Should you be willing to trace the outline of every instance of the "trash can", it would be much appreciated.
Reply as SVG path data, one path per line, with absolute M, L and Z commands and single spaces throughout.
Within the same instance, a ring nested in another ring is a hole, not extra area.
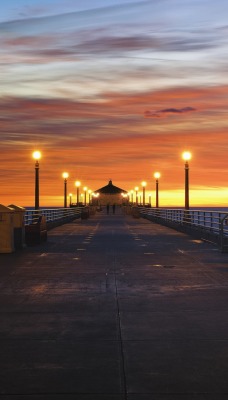
M 47 240 L 47 227 L 46 218 L 43 216 L 39 216 L 37 220 L 29 225 L 26 225 L 25 230 L 25 241 L 27 246 L 32 246 L 38 244 Z
M 140 218 L 140 212 L 138 207 L 137 206 L 133 206 L 131 210 L 132 210 L 131 213 L 132 211 L 132 216 L 135 218 Z
M 0 253 L 10 253 L 14 252 L 15 248 L 14 247 L 14 230 L 13 226 L 14 210 L 1 204 L 0 205 Z
M 96 208 L 94 206 L 90 206 L 89 209 L 89 215 L 94 215 L 96 211 Z
M 89 209 L 87 206 L 83 208 L 81 212 L 81 219 L 88 219 L 89 215 Z
M 15 250 L 18 249 L 23 248 L 25 244 L 25 231 L 24 220 L 25 208 L 12 204 L 8 205 L 8 207 L 14 210 L 13 218 L 14 238 L 14 244 Z

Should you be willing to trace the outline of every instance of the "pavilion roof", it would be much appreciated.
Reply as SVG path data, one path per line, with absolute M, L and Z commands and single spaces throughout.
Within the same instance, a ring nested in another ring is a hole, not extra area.
M 95 190 L 95 193 L 106 194 L 115 194 L 128 193 L 125 190 L 118 187 L 114 185 L 113 186 L 112 180 L 109 180 L 109 184 L 97 190 Z

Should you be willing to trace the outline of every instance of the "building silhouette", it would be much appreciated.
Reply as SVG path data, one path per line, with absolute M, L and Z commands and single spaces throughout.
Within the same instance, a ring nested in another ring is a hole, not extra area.
M 108 185 L 94 191 L 95 195 L 99 193 L 99 197 L 95 200 L 94 198 L 93 202 L 97 202 L 98 200 L 99 205 L 108 205 L 106 204 L 114 205 L 112 204 L 119 205 L 125 203 L 126 203 L 126 198 L 123 197 L 124 194 L 125 196 L 128 192 L 125 190 L 114 185 L 110 179 Z

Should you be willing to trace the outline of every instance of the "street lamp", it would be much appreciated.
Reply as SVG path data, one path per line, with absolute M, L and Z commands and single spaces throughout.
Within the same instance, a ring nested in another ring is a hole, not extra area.
M 138 192 L 139 188 L 137 187 L 135 187 L 136 197 L 136 205 L 138 205 Z
M 90 206 L 91 198 L 92 190 L 88 190 L 89 198 L 89 204 Z
M 87 187 L 85 187 L 83 188 L 84 192 L 84 203 L 86 207 L 86 199 Z
M 64 208 L 67 208 L 67 179 L 69 176 L 70 175 L 66 172 L 63 172 L 62 176 L 64 179 Z
M 92 196 L 97 199 L 96 202 L 97 207 L 99 204 L 99 203 L 98 199 L 100 194 L 98 193 L 92 193 Z M 95 201 L 95 200 L 94 199 L 94 201 Z
M 122 202 L 125 206 L 125 201 L 127 201 L 128 203 L 128 193 L 121 193 L 122 198 Z M 127 200 L 125 200 L 126 198 Z
M 75 185 L 77 188 L 77 207 L 79 204 L 79 188 L 81 184 L 80 181 L 76 181 L 75 184 Z
M 131 193 L 131 202 L 133 206 L 133 197 L 134 191 L 132 189 L 130 193 Z
M 160 176 L 161 176 L 159 172 L 155 172 L 154 175 L 154 176 L 156 180 L 156 208 L 160 207 L 159 206 L 159 180 Z
M 141 184 L 143 188 L 143 206 L 145 206 L 145 188 L 147 184 L 144 180 Z
M 39 151 L 34 151 L 32 155 L 35 160 L 35 210 L 38 210 L 39 208 L 39 161 L 41 157 L 41 152 Z
M 188 151 L 186 151 L 182 153 L 182 157 L 185 162 L 185 209 L 188 210 L 189 210 L 189 162 L 188 162 L 191 158 L 192 156 L 190 152 Z

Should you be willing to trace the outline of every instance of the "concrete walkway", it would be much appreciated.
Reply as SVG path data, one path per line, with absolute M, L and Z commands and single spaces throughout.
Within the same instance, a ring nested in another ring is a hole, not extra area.
M 79 220 L 48 231 L 48 242 L 13 254 L 0 254 L 0 399 L 23 400 L 177 400 L 224 400 L 228 398 L 228 254 L 223 254 L 213 245 L 189 237 L 183 234 L 143 219 L 137 219 L 123 215 L 118 208 L 115 214 L 106 215 L 105 210 L 86 220 Z

